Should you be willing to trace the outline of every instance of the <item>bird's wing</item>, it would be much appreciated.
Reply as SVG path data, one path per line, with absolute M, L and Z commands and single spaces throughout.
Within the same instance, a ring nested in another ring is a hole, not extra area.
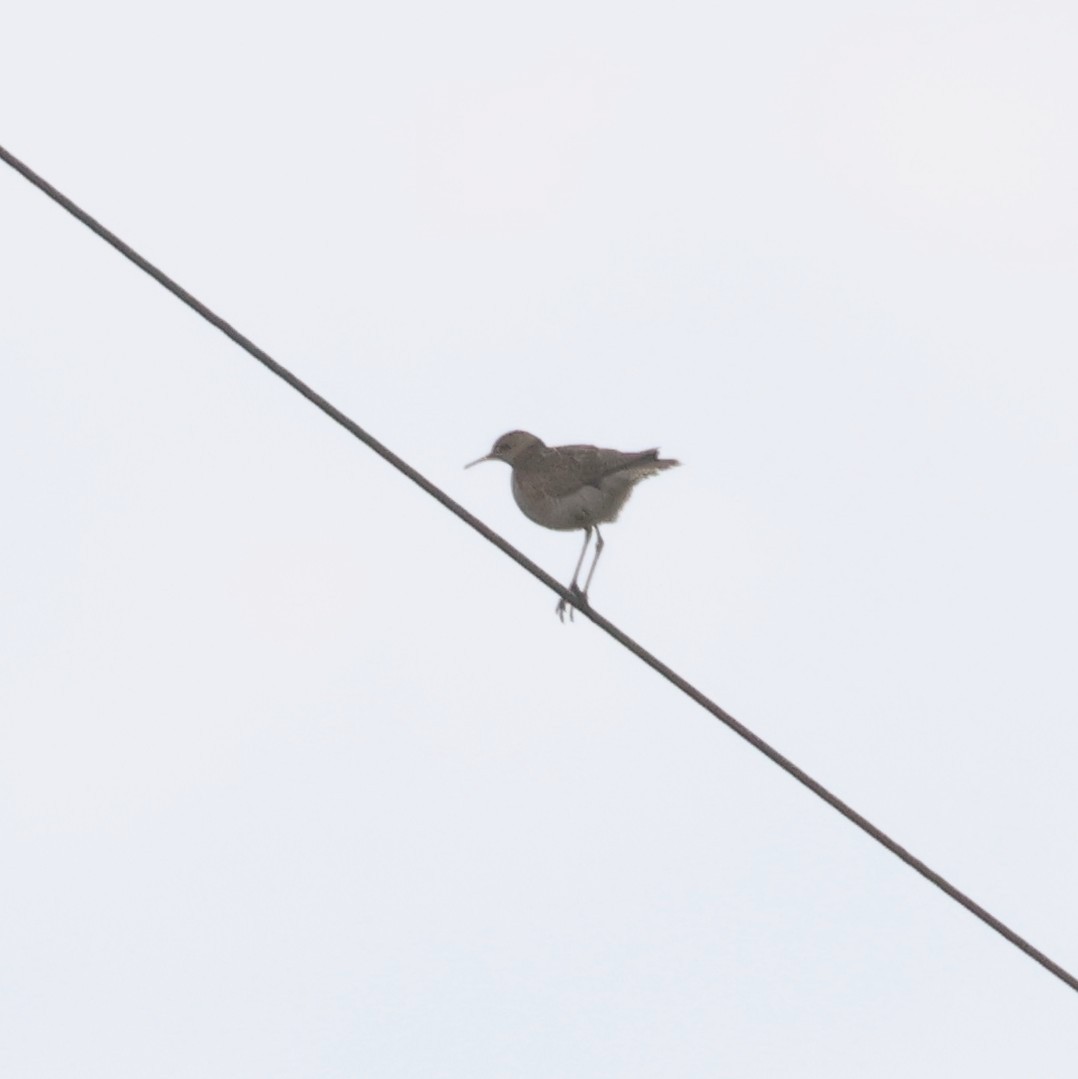
M 558 447 L 558 453 L 546 453 L 542 462 L 543 487 L 548 496 L 559 497 L 572 493 L 584 486 L 599 486 L 605 478 L 615 473 L 625 471 L 635 471 L 646 474 L 657 459 L 657 450 L 628 453 L 585 445 Z

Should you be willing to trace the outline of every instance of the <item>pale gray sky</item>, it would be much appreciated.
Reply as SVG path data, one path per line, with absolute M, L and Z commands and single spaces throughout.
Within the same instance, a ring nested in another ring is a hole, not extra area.
M 535 528 L 514 507 L 504 466 L 462 471 L 505 429 L 634 449 L 657 445 L 686 465 L 641 486 L 608 540 L 592 594 L 596 607 L 1058 962 L 1078 970 L 1077 506 L 1078 10 L 1071 3 L 744 4 L 307 4 L 300 10 L 218 0 L 169 9 L 109 1 L 24 5 L 6 20 L 0 141 L 562 580 L 570 577 L 579 539 Z M 816 800 L 589 625 L 560 626 L 546 591 L 10 171 L 0 167 L 2 602 L 0 665 L 0 1072 L 22 1079 L 452 1077 L 1002 1077 L 1070 1074 L 1078 1057 L 1078 997 Z

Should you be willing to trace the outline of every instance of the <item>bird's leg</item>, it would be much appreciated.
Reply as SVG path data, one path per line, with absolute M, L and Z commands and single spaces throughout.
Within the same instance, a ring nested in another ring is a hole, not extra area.
M 596 541 L 594 557 L 582 593 L 582 598 L 587 602 L 587 596 L 600 554 L 604 547 L 605 543 L 597 526 L 595 526 L 596 537 Z
M 587 591 L 581 592 L 577 580 L 591 536 L 591 528 L 586 526 L 584 543 L 569 588 L 574 594 L 583 597 Z M 556 612 L 563 622 L 566 609 L 569 613 L 570 620 L 573 620 L 573 608 L 563 597 L 557 605 Z

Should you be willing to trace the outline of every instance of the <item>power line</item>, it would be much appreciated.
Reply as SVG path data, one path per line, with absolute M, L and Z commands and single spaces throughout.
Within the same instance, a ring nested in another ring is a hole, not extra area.
M 265 352 L 0 145 L 0 156 L 6 163 L 154 279 L 422 489 L 565 600 L 576 605 L 576 597 L 551 576 Z M 592 608 L 587 606 L 576 608 L 591 621 L 725 725 L 906 864 L 1074 990 L 1078 992 L 1078 979 L 970 898 L 707 697 L 695 687 Z

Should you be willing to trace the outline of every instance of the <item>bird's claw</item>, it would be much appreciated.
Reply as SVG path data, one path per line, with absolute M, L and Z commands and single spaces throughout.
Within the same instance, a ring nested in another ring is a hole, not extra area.
M 582 608 L 588 605 L 587 595 L 574 581 L 568 588 L 575 600 L 571 603 L 564 598 L 560 599 L 555 611 L 560 619 L 564 623 L 566 611 L 568 613 L 570 622 L 574 620 L 574 610 L 578 607 Z

